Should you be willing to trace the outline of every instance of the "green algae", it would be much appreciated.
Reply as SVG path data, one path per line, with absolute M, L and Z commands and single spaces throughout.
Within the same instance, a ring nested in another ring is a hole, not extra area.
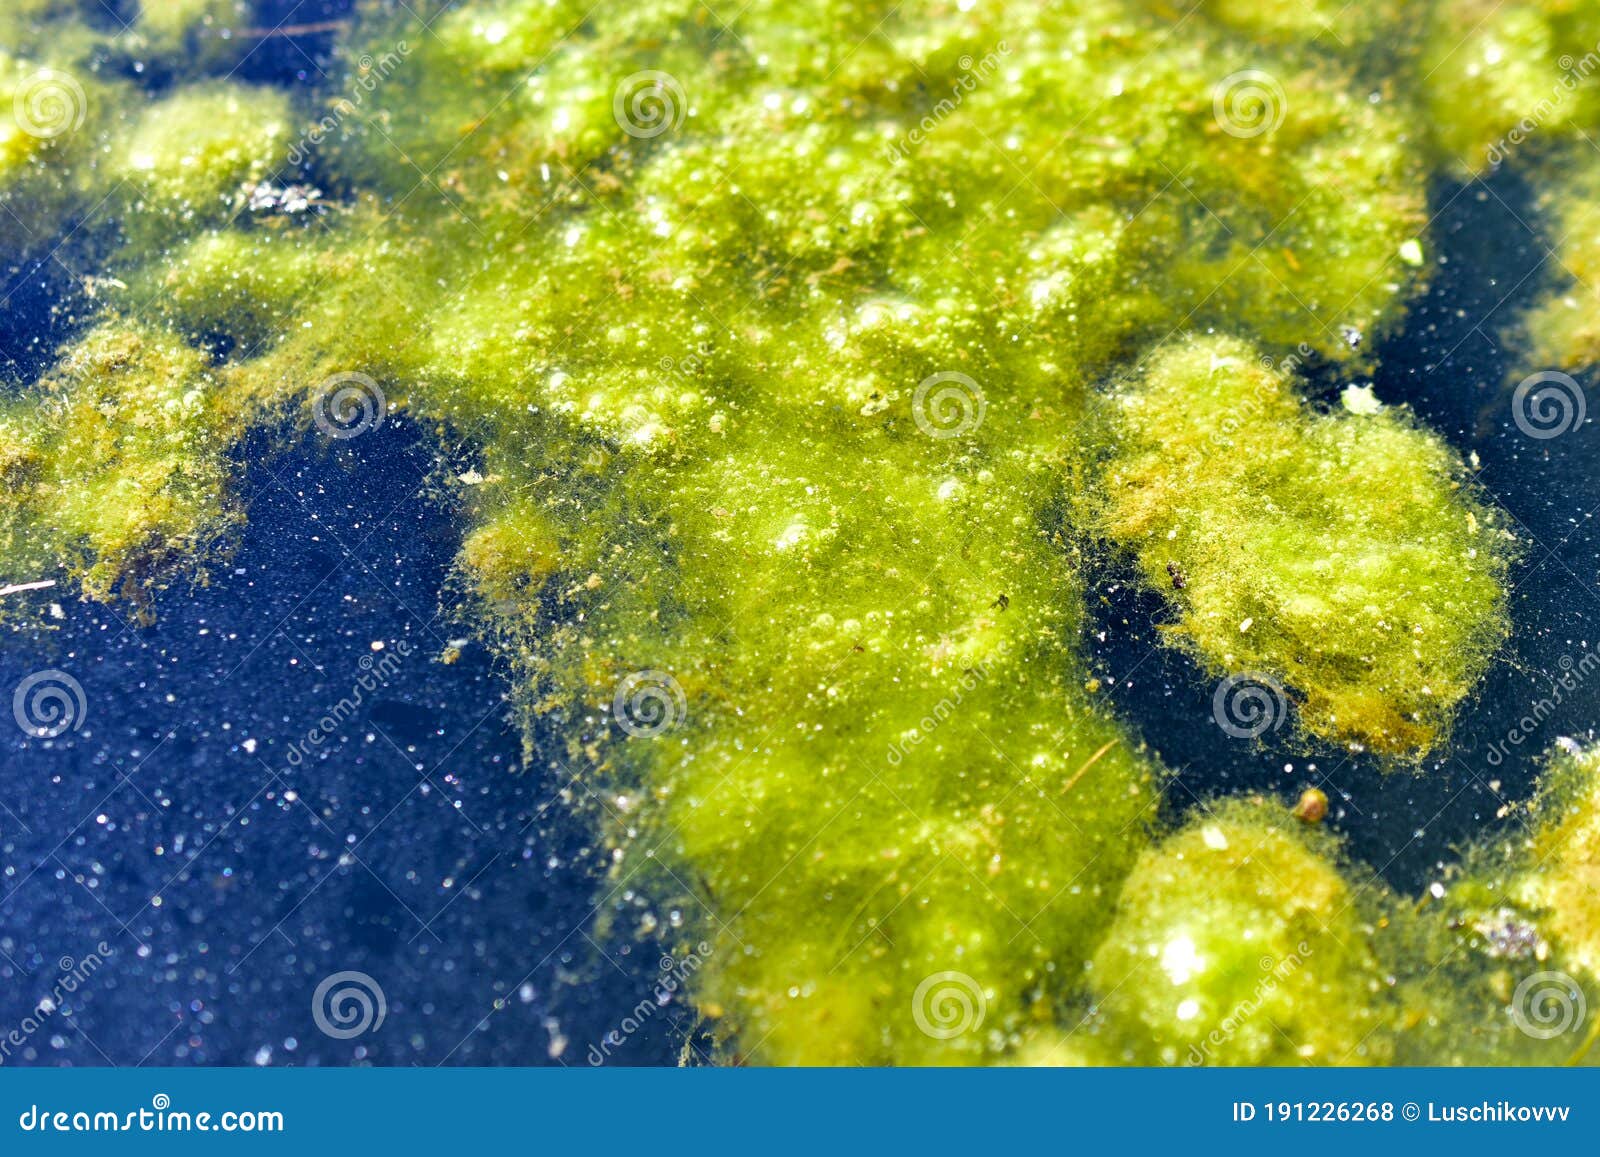
M 1416 64 L 1425 93 L 1425 109 L 1437 151 L 1460 172 L 1474 174 L 1499 165 L 1516 153 L 1540 154 L 1581 139 L 1600 113 L 1589 78 L 1600 66 L 1600 47 L 1589 6 L 1569 0 L 1537 0 L 1531 3 L 1496 4 L 1488 0 L 1450 0 L 1433 8 L 1429 32 Z
M 226 222 L 237 213 L 240 189 L 260 180 L 282 167 L 292 124 L 289 100 L 282 92 L 221 82 L 196 84 L 147 106 L 119 138 L 106 175 L 115 183 L 116 210 L 125 244 L 139 251 L 158 251 L 174 238 Z
M 1600 363 L 1600 327 L 1590 286 L 1600 269 L 1600 211 L 1595 198 L 1600 189 L 1600 165 L 1593 164 L 1586 146 L 1545 162 L 1545 184 L 1540 205 L 1550 220 L 1557 262 L 1553 278 L 1524 317 L 1517 320 L 1508 337 L 1519 355 L 1518 377 L 1535 370 L 1551 368 L 1574 374 L 1583 373 Z
M 217 553 L 237 519 L 229 452 L 291 411 L 307 426 L 330 381 L 357 374 L 440 439 L 470 441 L 481 464 L 463 476 L 462 588 L 513 678 L 531 762 L 549 762 L 610 853 L 605 933 L 707 943 L 693 993 L 726 1057 L 773 1063 L 1192 1063 L 1422 1060 L 1466 1056 L 1454 1024 L 1481 1026 L 1472 1055 L 1524 1057 L 1482 954 L 1456 953 L 1454 990 L 1426 966 L 1459 946 L 1459 930 L 1360 878 L 1335 845 L 1244 802 L 1167 834 L 1157 816 L 1166 772 L 1096 690 L 1084 657 L 1084 593 L 1110 542 L 1129 551 L 1177 613 L 1175 639 L 1217 673 L 1252 668 L 1284 681 L 1309 732 L 1408 756 L 1437 743 L 1504 637 L 1508 541 L 1441 440 L 1357 391 L 1343 414 L 1317 412 L 1277 363 L 1291 355 L 1354 376 L 1421 284 L 1426 176 L 1493 144 L 1539 73 L 1440 45 L 1462 5 L 1203 4 L 1182 37 L 1167 5 L 1104 1 L 976 6 L 757 0 L 726 28 L 700 4 L 367 4 L 340 48 L 345 73 L 307 105 L 238 82 L 198 79 L 152 99 L 94 61 L 136 57 L 225 71 L 231 5 L 206 1 L 147 10 L 129 34 L 70 19 L 69 4 L 19 10 L 8 84 L 44 67 L 68 70 L 85 91 L 84 125 L 49 141 L 0 121 L 0 195 L 34 237 L 0 233 L 9 252 L 64 238 L 117 281 L 95 324 L 0 412 L 0 462 L 12 496 L 0 528 L 6 574 L 74 577 L 88 597 L 147 595 Z M 1487 29 L 1548 56 L 1590 5 L 1515 5 Z M 250 186 L 297 180 L 305 156 L 334 195 L 299 216 L 251 207 Z M 1459 96 L 1487 62 L 1500 95 L 1488 104 Z M 1192 949 L 1180 983 L 1161 948 L 1187 935 Z M 1367 45 L 1382 42 L 1393 76 L 1374 84 Z
M 1460 884 L 1452 888 L 1452 901 L 1481 925 L 1512 912 L 1540 933 L 1532 948 L 1540 960 L 1557 956 L 1570 968 L 1587 974 L 1593 984 L 1600 984 L 1600 925 L 1596 921 L 1600 865 L 1600 748 L 1562 740 L 1546 756 L 1537 795 L 1518 810 L 1508 832 L 1498 839 L 1484 838 L 1467 859 Z
M 87 335 L 29 395 L 0 404 L 0 466 L 13 499 L 0 515 L 0 540 L 10 574 L 54 574 L 61 567 L 78 574 L 87 597 L 106 598 L 114 592 L 142 604 L 165 564 L 213 555 L 215 541 L 233 519 L 222 498 L 229 469 L 219 431 L 227 428 L 229 404 L 208 371 L 208 358 L 172 334 L 127 323 L 109 322 Z
M 1597 750 L 1560 738 L 1544 758 L 1537 794 L 1525 804 L 1508 805 L 1416 905 L 1390 905 L 1376 942 L 1401 1010 L 1397 1025 L 1397 1062 L 1409 1064 L 1595 1064 L 1594 1046 L 1600 1021 L 1591 1011 L 1600 995 L 1595 917 Z
M 1260 673 L 1295 690 L 1302 723 L 1311 733 L 1394 754 L 1423 752 L 1436 742 L 1457 706 L 1473 688 L 1508 631 L 1502 591 L 1511 541 L 1492 509 L 1465 493 L 1463 470 L 1447 446 L 1395 409 L 1363 405 L 1319 415 L 1298 397 L 1293 380 L 1246 343 L 1208 337 L 1174 345 L 1158 354 L 1131 384 L 1111 396 L 1114 447 L 1104 468 L 1103 499 L 1092 520 L 1111 542 L 1134 553 L 1145 582 L 1169 601 L 1176 619 L 1171 629 L 1215 675 Z
M 1117 1062 L 1167 1065 L 1380 1064 L 1390 1059 L 1394 1042 L 1388 1031 L 1389 998 L 1359 894 L 1342 873 L 1331 839 L 1313 837 L 1277 807 L 1240 800 L 1196 819 L 1143 857 L 1130 876 L 1119 899 L 1117 921 L 1093 960 L 1092 982 L 1098 1008 L 1093 1043 Z

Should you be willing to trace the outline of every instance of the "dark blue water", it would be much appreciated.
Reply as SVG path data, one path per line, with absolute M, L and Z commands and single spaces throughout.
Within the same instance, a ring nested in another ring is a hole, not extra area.
M 453 665 L 438 660 L 459 630 L 437 614 L 459 531 L 454 511 L 426 483 L 435 452 L 392 423 L 331 451 L 318 439 L 275 457 L 254 446 L 245 489 L 250 522 L 232 559 L 214 566 L 209 586 L 175 588 L 156 600 L 150 627 L 53 591 L 27 596 L 39 608 L 59 600 L 65 619 L 0 640 L 0 689 L 49 666 L 80 681 L 87 705 L 82 729 L 49 741 L 27 738 L 6 715 L 0 750 L 0 1033 L 24 1020 L 64 970 L 109 946 L 105 965 L 10 1057 L 12 1063 L 584 1064 L 586 1053 L 655 987 L 659 950 L 589 940 L 599 879 L 583 822 L 555 797 L 566 776 L 521 770 L 521 738 L 508 727 L 503 678 L 471 644 Z M 385 1024 L 355 1039 L 332 1039 L 316 1028 L 311 998 L 324 977 L 353 969 L 374 978 L 387 1001 Z M 611 1054 L 621 1064 L 676 1061 L 686 1010 L 670 1004 Z M 317 745 L 304 737 L 365 679 L 393 673 Z

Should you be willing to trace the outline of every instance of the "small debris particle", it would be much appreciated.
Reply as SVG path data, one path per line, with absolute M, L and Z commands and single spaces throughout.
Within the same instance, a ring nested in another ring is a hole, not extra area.
M 1317 825 L 1325 819 L 1328 809 L 1328 800 L 1326 794 L 1318 788 L 1312 787 L 1303 791 L 1293 810 L 1294 817 L 1307 825 Z
M 1341 395 L 1341 402 L 1344 409 L 1350 413 L 1363 416 L 1379 413 L 1383 408 L 1383 404 L 1376 396 L 1372 386 L 1346 386 Z

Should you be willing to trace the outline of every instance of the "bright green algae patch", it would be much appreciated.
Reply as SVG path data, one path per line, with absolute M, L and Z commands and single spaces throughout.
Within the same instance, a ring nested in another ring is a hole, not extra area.
M 1133 382 L 1111 394 L 1114 448 L 1105 467 L 1095 525 L 1112 543 L 1134 552 L 1146 583 L 1162 592 L 1177 616 L 1173 630 L 1215 675 L 1262 673 L 1294 690 L 1308 731 L 1392 754 L 1416 753 L 1432 747 L 1508 632 L 1503 592 L 1510 538 L 1491 509 L 1463 492 L 1463 468 L 1444 444 L 1395 409 L 1372 408 L 1359 390 L 1350 394 L 1357 412 L 1317 413 L 1297 396 L 1294 381 L 1244 342 L 1209 338 L 1180 342 L 1158 353 Z
M 1093 961 L 1092 981 L 1099 1006 L 1093 1041 L 1113 1060 L 1126 1063 L 1242 1065 L 1287 1064 L 1344 1065 L 1382 1063 L 1390 1059 L 1393 1038 L 1385 1031 L 1389 1000 L 1357 892 L 1344 878 L 1331 839 L 1314 839 L 1278 808 L 1241 800 L 1200 818 L 1143 857 L 1122 890 L 1116 923 Z
M 124 35 L 69 22 L 16 43 L 19 80 L 46 66 L 73 70 L 89 101 L 83 130 L 47 142 L 0 127 L 0 196 L 47 241 L 110 195 L 80 247 L 114 280 L 95 326 L 0 413 L 0 458 L 10 489 L 0 560 L 19 579 L 72 575 L 92 597 L 145 591 L 208 552 L 234 522 L 229 454 L 250 430 L 309 409 L 327 378 L 360 372 L 430 431 L 477 446 L 460 567 L 489 637 L 512 672 L 530 749 L 593 817 L 615 865 L 603 904 L 608 934 L 707 941 L 695 995 L 728 1057 L 773 1063 L 979 1063 L 1009 1058 L 1177 1062 L 1251 990 L 1262 954 L 1208 938 L 1182 994 L 1106 982 L 1196 909 L 1283 961 L 1305 940 L 1317 950 L 1269 1003 L 1290 1044 L 1251 1027 L 1206 1058 L 1220 1063 L 1397 1057 L 1406 1001 L 1363 1012 L 1389 938 L 1373 935 L 1393 897 L 1358 897 L 1333 847 L 1241 805 L 1155 844 L 1163 770 L 1094 690 L 1083 657 L 1082 593 L 1103 553 L 1088 528 L 1129 548 L 1178 609 L 1188 647 L 1219 672 L 1241 660 L 1284 679 L 1311 731 L 1409 753 L 1436 740 L 1502 638 L 1506 543 L 1443 445 L 1398 413 L 1320 415 L 1256 360 L 1304 347 L 1348 370 L 1399 317 L 1416 281 L 1429 154 L 1416 126 L 1428 93 L 1362 76 L 1362 42 L 1387 42 L 1408 78 L 1413 6 L 1372 6 L 1330 35 L 1335 7 L 1206 3 L 1178 36 L 1166 5 L 756 2 L 725 28 L 699 3 L 579 4 L 503 0 L 392 15 L 375 3 L 347 41 L 344 86 L 297 110 L 280 93 L 212 79 L 180 85 L 151 104 L 95 54 L 179 52 L 205 42 L 226 5 L 193 4 Z M 251 205 L 247 185 L 300 178 L 284 161 L 309 150 L 333 205 L 296 214 Z M 983 1015 L 947 1033 L 948 982 Z M 1101 438 L 1108 395 L 1121 427 Z

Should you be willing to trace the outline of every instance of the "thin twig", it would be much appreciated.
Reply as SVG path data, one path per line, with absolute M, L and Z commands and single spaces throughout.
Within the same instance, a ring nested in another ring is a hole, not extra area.
M 50 588 L 56 586 L 56 580 L 42 580 L 33 582 L 8 585 L 0 588 L 0 597 L 34 590 Z
M 1072 776 L 1063 787 L 1061 793 L 1063 795 L 1067 794 L 1097 761 L 1101 759 L 1111 748 L 1118 744 L 1118 738 L 1107 742 L 1090 757 Z
M 263 28 L 236 30 L 231 34 L 236 38 L 262 40 L 283 37 L 300 37 L 340 31 L 348 28 L 351 22 L 347 20 L 330 20 L 322 22 L 283 26 L 271 29 Z

